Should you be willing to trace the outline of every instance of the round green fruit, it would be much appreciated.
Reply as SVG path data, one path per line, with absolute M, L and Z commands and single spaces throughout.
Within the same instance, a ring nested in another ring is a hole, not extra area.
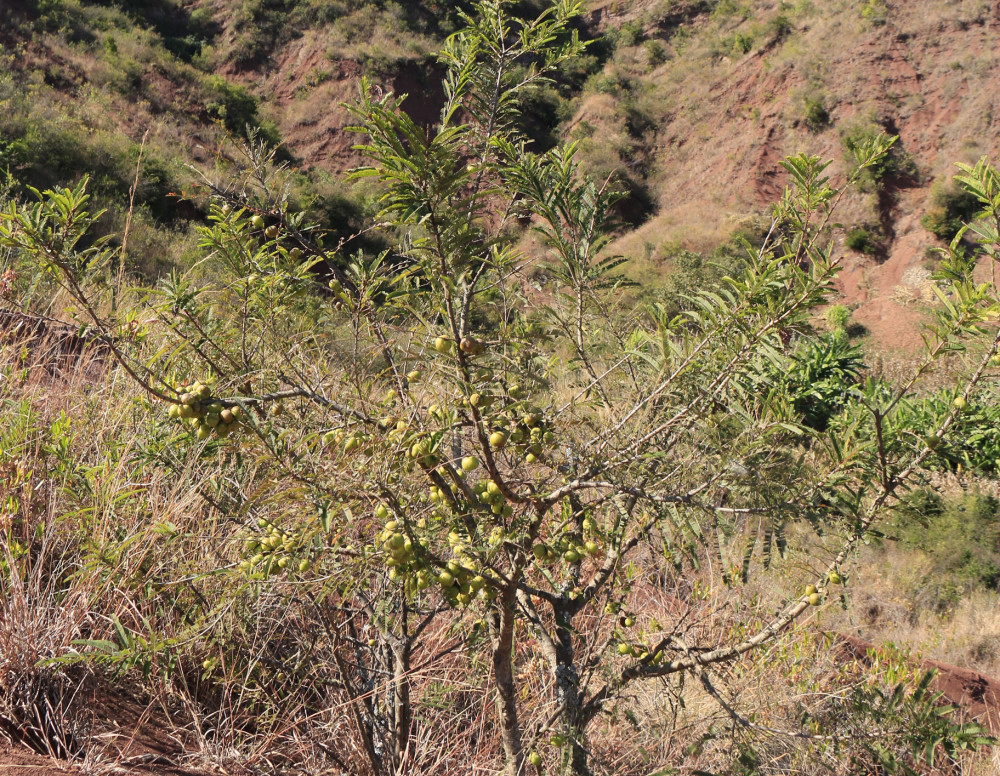
M 624 625 L 627 627 L 632 627 L 635 625 L 635 621 L 633 617 L 629 616 L 624 619 Z
M 270 225 L 265 230 L 265 237 L 268 239 L 273 239 L 277 237 L 280 232 L 280 228 L 276 225 Z
M 595 556 L 600 553 L 601 549 L 600 545 L 596 542 L 592 540 L 585 542 L 584 548 L 588 555 Z
M 838 572 L 835 571 L 830 573 L 828 580 L 830 584 L 840 584 L 844 581 L 842 577 Z
M 534 556 L 536 560 L 541 561 L 545 560 L 548 556 L 548 548 L 543 544 L 535 544 L 532 550 Z
M 805 596 L 809 596 L 817 593 L 817 587 L 811 584 L 806 586 L 805 591 Z
M 451 352 L 452 348 L 452 341 L 442 337 L 437 337 L 434 343 L 434 347 L 436 351 L 442 354 L 447 354 Z
M 498 450 L 503 449 L 507 442 L 508 437 L 503 431 L 497 431 L 490 434 L 489 440 L 491 447 Z
M 967 406 L 967 400 L 963 396 L 959 396 L 954 399 L 953 404 L 956 409 L 961 410 L 965 409 Z
M 536 752 L 531 752 L 529 755 L 529 763 L 536 768 L 541 766 L 543 762 L 542 757 Z
M 309 571 L 310 567 L 310 562 L 307 560 L 303 560 L 298 564 L 298 569 L 300 573 L 305 573 Z
M 211 429 L 206 426 L 202 426 L 198 428 L 196 434 L 198 441 L 204 441 L 208 439 L 211 434 Z
M 258 215 L 254 215 L 251 219 L 251 224 L 253 228 L 257 229 L 261 229 L 265 226 L 265 222 L 262 216 Z
M 631 649 L 630 645 L 624 643 L 620 643 L 617 648 L 618 654 L 622 656 L 627 656 L 631 654 Z
M 566 551 L 563 555 L 563 559 L 568 563 L 577 563 L 581 560 L 581 556 L 575 549 L 571 549 Z
M 422 377 L 422 372 L 419 370 L 412 370 L 406 374 L 407 380 L 412 383 L 418 382 Z
M 299 248 L 293 248 L 289 253 L 289 257 L 294 261 L 300 260 L 303 254 Z
M 812 606 L 819 606 L 822 600 L 821 596 L 817 593 L 814 593 L 808 596 L 808 603 Z
M 440 585 L 444 588 L 449 588 L 455 584 L 455 578 L 450 572 L 446 571 L 442 571 L 437 578 Z
M 472 456 L 468 456 L 464 458 L 463 457 L 461 465 L 463 470 L 467 472 L 471 472 L 477 469 L 479 465 L 478 459 Z

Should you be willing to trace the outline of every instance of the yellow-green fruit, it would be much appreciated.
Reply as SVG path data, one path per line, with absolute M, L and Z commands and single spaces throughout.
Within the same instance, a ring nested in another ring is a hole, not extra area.
M 537 456 L 533 453 L 529 453 L 525 459 L 526 463 L 533 464 L 537 462 Z
M 212 413 L 214 414 L 208 414 L 205 418 L 205 424 L 211 428 L 217 428 L 221 420 L 220 415 Z
M 168 411 L 168 416 L 172 419 L 177 419 L 181 417 L 181 409 L 180 405 L 176 404 L 172 404 Z
M 576 563 L 580 561 L 581 557 L 579 553 L 576 550 L 573 549 L 566 551 L 563 555 L 564 560 L 569 563 Z
M 818 593 L 814 593 L 808 596 L 808 601 L 810 605 L 814 606 L 818 606 L 821 602 L 821 597 Z
M 461 350 L 466 353 L 473 356 L 483 354 L 485 347 L 481 341 L 473 337 L 466 337 L 461 340 L 460 345 Z
M 934 434 L 930 434 L 925 437 L 925 443 L 928 448 L 932 450 L 936 449 L 940 445 L 941 438 Z
M 284 411 L 283 405 L 279 402 L 271 406 L 270 413 L 271 415 L 276 417 L 282 415 Z
M 392 550 L 399 550 L 405 545 L 405 537 L 400 533 L 393 533 L 387 541 L 388 547 Z
M 406 376 L 409 382 L 418 382 L 422 377 L 422 372 L 419 370 L 413 370 L 408 372 Z
M 196 384 L 195 393 L 198 399 L 203 401 L 208 400 L 211 396 L 211 390 L 209 386 L 201 384 Z
M 805 591 L 805 595 L 809 596 L 813 594 L 817 593 L 817 587 L 811 584 L 806 586 Z
M 618 654 L 622 656 L 628 656 L 631 652 L 631 648 L 628 644 L 620 643 L 617 648 Z
M 548 548 L 543 544 L 536 544 L 533 548 L 532 552 L 536 560 L 540 561 L 545 560 L 548 556 Z
M 253 228 L 258 229 L 262 229 L 265 224 L 264 218 L 259 215 L 254 215 L 251 220 L 251 224 Z
M 489 438 L 490 445 L 495 449 L 503 449 L 507 442 L 507 436 L 504 432 L 496 431 L 491 434 Z
M 278 564 L 277 564 L 279 568 L 284 569 L 289 565 L 289 560 L 287 557 L 283 557 L 278 560 Z
M 336 444 L 338 436 L 336 431 L 331 431 L 324 434 L 322 438 L 322 442 L 324 446 L 331 446 Z
M 201 426 L 196 433 L 197 439 L 201 441 L 207 440 L 211 434 L 211 429 L 206 426 Z
M 289 253 L 289 257 L 294 261 L 298 261 L 303 256 L 302 251 L 298 248 L 293 248 Z
M 280 232 L 279 226 L 275 225 L 271 225 L 265 229 L 265 237 L 269 239 L 273 239 L 277 237 Z
M 541 756 L 536 752 L 531 752 L 529 755 L 529 761 L 532 766 L 539 767 L 541 766 L 543 761 Z
M 300 573 L 306 573 L 310 568 L 310 562 L 307 560 L 303 560 L 298 564 L 298 569 Z
M 624 624 L 626 627 L 630 627 L 634 626 L 635 622 L 635 621 L 633 617 L 626 617 L 624 620 Z
M 962 410 L 967 407 L 967 401 L 963 396 L 959 396 L 954 399 L 953 404 L 956 409 Z
M 378 504 L 375 509 L 375 516 L 380 519 L 384 520 L 388 518 L 390 513 L 387 507 L 383 504 Z
M 842 583 L 843 579 L 839 573 L 835 571 L 831 572 L 828 578 L 829 583 L 834 585 Z
M 565 737 L 559 734 L 551 736 L 550 741 L 551 745 L 555 747 L 562 747 L 565 743 Z
M 231 412 L 235 420 L 237 421 L 241 420 L 244 416 L 244 412 L 241 406 L 235 406 L 231 408 Z
M 446 571 L 442 571 L 437 578 L 440 585 L 444 588 L 448 588 L 454 585 L 455 581 L 454 577 L 450 572 Z
M 463 470 L 467 472 L 471 472 L 477 469 L 479 465 L 478 459 L 472 456 L 468 456 L 463 458 L 461 466 Z
M 594 556 L 600 553 L 601 549 L 599 544 L 592 540 L 585 542 L 584 548 L 588 555 Z
M 183 419 L 188 419 L 194 417 L 194 411 L 193 407 L 189 404 L 182 404 L 179 408 L 179 417 Z
M 350 453 L 354 452 L 359 447 L 360 443 L 357 437 L 351 436 L 346 440 L 345 445 L 345 452 Z
M 437 337 L 434 343 L 434 347 L 437 352 L 444 354 L 450 353 L 452 348 L 452 342 L 444 337 Z

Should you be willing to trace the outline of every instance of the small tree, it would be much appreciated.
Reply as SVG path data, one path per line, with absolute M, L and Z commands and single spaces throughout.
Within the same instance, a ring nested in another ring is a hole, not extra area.
M 352 709 L 374 772 L 398 773 L 412 756 L 411 657 L 431 621 L 444 615 L 464 622 L 467 645 L 485 644 L 507 774 L 514 776 L 548 761 L 567 774 L 590 772 L 589 726 L 633 685 L 730 661 L 771 641 L 841 583 L 850 556 L 951 428 L 997 351 L 998 338 L 983 325 L 996 316 L 996 288 L 960 273 L 945 287 L 925 358 L 911 379 L 896 387 L 873 381 L 846 389 L 820 423 L 810 422 L 779 375 L 789 372 L 841 265 L 827 234 L 839 197 L 819 159 L 800 155 L 784 163 L 792 185 L 774 209 L 771 231 L 741 276 L 691 295 L 689 309 L 676 317 L 628 308 L 619 258 L 609 253 L 617 193 L 613 182 L 588 179 L 570 146 L 535 155 L 519 130 L 519 99 L 583 46 L 568 27 L 580 4 L 563 0 L 533 22 L 509 18 L 502 0 L 482 0 L 444 49 L 445 101 L 439 126 L 426 131 L 401 111 L 400 98 L 365 85 L 353 109 L 368 165 L 357 172 L 383 187 L 378 224 L 396 237 L 395 249 L 374 258 L 331 249 L 288 208 L 272 158 L 258 145 L 248 176 L 214 188 L 220 201 L 202 235 L 207 282 L 175 276 L 158 290 L 158 336 L 122 338 L 132 320 L 97 301 L 114 268 L 110 251 L 82 243 L 90 224 L 83 187 L 46 194 L 31 208 L 11 204 L 0 218 L 0 238 L 58 278 L 122 368 L 168 411 L 183 444 L 242 466 L 251 457 L 259 469 L 253 498 L 242 488 L 237 517 L 245 557 L 226 572 L 258 601 L 274 586 L 294 579 L 298 596 L 329 613 L 330 659 L 353 694 Z M 784 525 L 803 516 L 844 536 L 839 549 L 823 558 L 814 580 L 763 625 L 746 622 L 710 638 L 695 625 L 657 623 L 638 610 L 631 594 L 643 570 L 653 575 L 703 562 L 719 563 L 725 583 L 738 585 L 783 542 Z M 939 360 L 973 336 L 969 374 L 954 386 L 955 401 L 916 433 L 895 423 L 900 404 Z M 524 719 L 513 664 L 525 639 L 547 659 L 552 698 L 545 719 Z M 968 183 L 992 218 L 1000 211 L 1000 189 L 986 163 L 968 172 Z M 883 161 L 893 140 L 878 137 L 858 145 L 854 181 Z M 385 697 L 370 690 L 377 671 L 392 677 Z M 555 749 L 543 757 L 543 736 Z

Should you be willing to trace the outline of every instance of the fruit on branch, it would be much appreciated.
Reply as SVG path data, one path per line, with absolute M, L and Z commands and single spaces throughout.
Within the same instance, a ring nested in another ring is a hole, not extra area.
M 434 347 L 437 352 L 443 354 L 447 354 L 451 353 L 453 344 L 452 341 L 443 337 L 437 337 L 434 343 Z
M 464 337 L 460 342 L 460 349 L 465 353 L 469 355 L 476 356 L 481 355 L 485 350 L 484 344 L 476 338 L 472 337 Z
M 254 229 L 263 229 L 265 225 L 265 222 L 262 216 L 258 215 L 254 215 L 251 219 L 251 224 Z

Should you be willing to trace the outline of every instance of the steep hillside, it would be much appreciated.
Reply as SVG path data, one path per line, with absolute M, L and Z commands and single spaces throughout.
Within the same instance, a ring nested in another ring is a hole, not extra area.
M 631 192 L 622 212 L 628 225 L 616 248 L 631 258 L 631 272 L 649 299 L 670 294 L 670 267 L 685 272 L 684 283 L 709 280 L 708 258 L 735 262 L 734 234 L 760 239 L 766 207 L 783 190 L 782 157 L 802 150 L 832 159 L 831 174 L 836 181 L 850 162 L 849 145 L 880 129 L 900 136 L 893 162 L 840 212 L 850 231 L 842 290 L 856 320 L 887 347 L 914 345 L 934 247 L 944 245 L 966 203 L 951 195 L 952 164 L 997 152 L 995 50 L 1000 10 L 985 0 L 783 2 L 768 0 L 591 0 L 581 34 L 594 41 L 589 55 L 525 109 L 526 121 L 543 146 L 559 136 L 576 141 L 593 172 L 618 175 Z M 3 9 L 0 36 L 8 68 L 0 80 L 0 131 L 16 176 L 41 186 L 88 171 L 120 223 L 142 140 L 146 136 L 138 199 L 144 208 L 133 253 L 135 265 L 153 271 L 181 260 L 188 238 L 176 238 L 198 211 L 170 197 L 194 181 L 187 164 L 207 169 L 217 156 L 224 131 L 240 134 L 248 122 L 284 144 L 292 160 L 304 170 L 300 194 L 326 222 L 344 228 L 363 219 L 364 197 L 356 191 L 350 203 L 338 176 L 358 162 L 343 103 L 354 98 L 363 75 L 383 89 L 410 94 L 407 107 L 422 124 L 435 121 L 441 93 L 433 53 L 455 25 L 461 3 L 319 2 L 315 0 L 163 0 L 114 6 L 77 0 L 44 3 L 18 0 Z M 541 2 L 521 2 L 525 13 L 535 13 Z

